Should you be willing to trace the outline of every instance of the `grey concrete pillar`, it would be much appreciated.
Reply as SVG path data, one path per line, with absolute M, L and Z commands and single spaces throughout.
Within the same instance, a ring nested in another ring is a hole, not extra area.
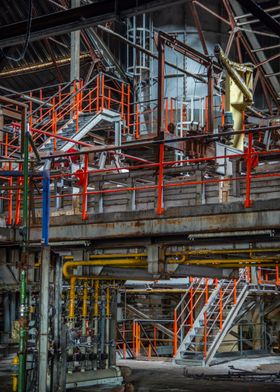
M 41 263 L 41 276 L 40 299 L 40 324 L 39 347 L 39 385 L 38 392 L 47 392 L 47 384 L 48 362 L 48 336 L 49 302 L 49 287 L 50 265 L 50 246 L 42 246 Z
M 71 52 L 70 73 L 70 79 L 71 81 L 75 80 L 79 80 L 80 76 L 80 30 L 75 31 L 71 32 Z M 80 6 L 80 0 L 71 0 L 71 8 L 75 8 Z
M 60 386 L 60 374 L 66 371 L 65 367 L 62 369 L 62 363 L 60 359 L 61 345 L 61 306 L 62 284 L 62 258 L 59 256 L 57 256 L 55 266 L 55 280 L 54 278 L 55 286 L 54 301 L 55 311 L 54 320 L 53 318 L 54 326 L 53 324 L 54 342 L 55 348 L 53 361 L 52 368 L 53 368 L 52 375 L 52 392 L 62 391 L 64 386 Z

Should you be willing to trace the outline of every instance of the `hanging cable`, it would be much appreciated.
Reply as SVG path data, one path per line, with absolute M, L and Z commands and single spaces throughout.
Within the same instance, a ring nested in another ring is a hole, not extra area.
M 6 51 L 1 49 L 2 55 L 8 60 L 14 61 L 17 62 L 21 61 L 25 56 L 26 52 L 29 42 L 30 35 L 31 31 L 32 15 L 32 10 L 33 0 L 29 0 L 28 13 L 27 29 L 26 33 L 26 37 L 22 53 L 17 57 L 8 56 L 5 52 Z

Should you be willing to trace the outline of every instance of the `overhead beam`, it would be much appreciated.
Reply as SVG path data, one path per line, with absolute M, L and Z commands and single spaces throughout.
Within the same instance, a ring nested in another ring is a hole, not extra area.
M 117 17 L 128 17 L 139 13 L 148 12 L 186 2 L 187 0 L 124 0 L 126 1 L 105 0 L 75 8 L 68 9 L 33 18 L 31 28 L 29 42 L 48 37 L 71 32 L 97 24 L 106 22 Z M 2 48 L 17 45 L 25 42 L 26 36 L 26 21 L 22 21 L 0 27 L 0 47 Z

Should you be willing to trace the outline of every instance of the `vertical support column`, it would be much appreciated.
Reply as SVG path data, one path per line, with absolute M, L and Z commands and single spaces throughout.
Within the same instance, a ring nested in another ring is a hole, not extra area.
M 50 248 L 47 244 L 42 246 L 41 267 L 41 276 L 40 299 L 40 326 L 39 349 L 39 387 L 38 392 L 47 392 L 47 383 L 48 361 L 48 326 L 49 304 L 49 287 L 50 265 Z
M 157 38 L 158 60 L 158 95 L 157 99 L 158 107 L 157 131 L 157 135 L 159 138 L 163 130 L 162 127 L 163 122 L 164 102 L 164 77 L 165 71 L 164 73 L 165 59 L 165 43 L 163 38 L 158 33 Z
M 62 386 L 60 382 L 60 374 L 64 372 L 61 359 L 60 358 L 60 352 L 62 352 L 61 339 L 62 332 L 61 329 L 61 306 L 62 284 L 62 260 L 60 256 L 57 255 L 55 265 L 55 284 L 54 303 L 56 311 L 54 317 L 54 354 L 53 361 L 52 384 L 52 392 L 62 391 Z
M 80 76 L 80 30 L 75 31 L 71 32 L 71 52 L 70 73 L 70 81 L 79 80 Z M 80 6 L 80 0 L 71 0 L 71 8 L 75 8 Z
M 49 290 L 50 268 L 50 249 L 48 245 L 49 233 L 49 223 L 50 201 L 50 184 L 49 165 L 49 161 L 46 161 L 43 172 L 43 190 L 42 235 L 41 262 L 41 275 L 40 280 L 41 284 L 40 289 L 40 323 L 39 346 L 39 379 L 38 392 L 46 392 L 47 390 L 48 357 L 48 335 L 49 317 L 48 319 L 49 311 Z
M 163 39 L 159 33 L 157 36 L 158 62 L 158 96 L 157 100 L 158 106 L 157 131 L 157 136 L 160 140 L 164 138 L 163 127 L 164 98 L 164 77 L 165 55 L 165 43 Z M 158 197 L 157 214 L 162 214 L 164 210 L 163 209 L 163 172 L 164 150 L 164 143 L 161 143 L 159 147 L 159 154 L 158 152 L 159 160 L 159 164 L 158 187 Z
M 212 64 L 211 64 L 208 69 L 208 75 L 207 73 L 208 79 L 208 125 L 207 127 L 208 133 L 213 133 L 214 127 L 214 96 L 213 98 L 214 84 L 213 71 Z
M 248 141 L 247 158 L 246 163 L 247 161 L 246 170 L 246 198 L 244 204 L 245 208 L 249 208 L 252 207 L 251 192 L 251 172 L 252 154 L 252 150 L 253 136 L 251 131 L 248 135 Z

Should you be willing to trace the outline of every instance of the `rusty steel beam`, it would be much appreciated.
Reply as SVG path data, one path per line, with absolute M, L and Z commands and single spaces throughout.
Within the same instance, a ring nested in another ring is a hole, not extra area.
M 204 53 L 204 54 L 208 56 L 209 54 L 205 38 L 203 32 L 199 17 L 194 1 L 193 0 L 190 4 L 189 2 L 191 12 L 196 28 L 198 32 L 199 36 L 202 46 Z
M 157 136 L 160 137 L 163 131 L 162 126 L 163 122 L 164 102 L 164 80 L 165 74 L 164 70 L 165 64 L 165 43 L 160 34 L 155 36 L 156 40 L 156 44 L 158 51 L 158 100 L 157 98 L 158 106 L 157 131 Z
M 170 47 L 174 49 L 179 53 L 190 58 L 196 62 L 206 67 L 212 65 L 215 71 L 220 72 L 222 71 L 222 67 L 220 66 L 218 62 L 214 61 L 208 56 L 200 52 L 186 44 L 178 40 L 174 37 L 169 34 L 162 31 L 159 31 L 159 35 L 164 39 L 166 46 Z

